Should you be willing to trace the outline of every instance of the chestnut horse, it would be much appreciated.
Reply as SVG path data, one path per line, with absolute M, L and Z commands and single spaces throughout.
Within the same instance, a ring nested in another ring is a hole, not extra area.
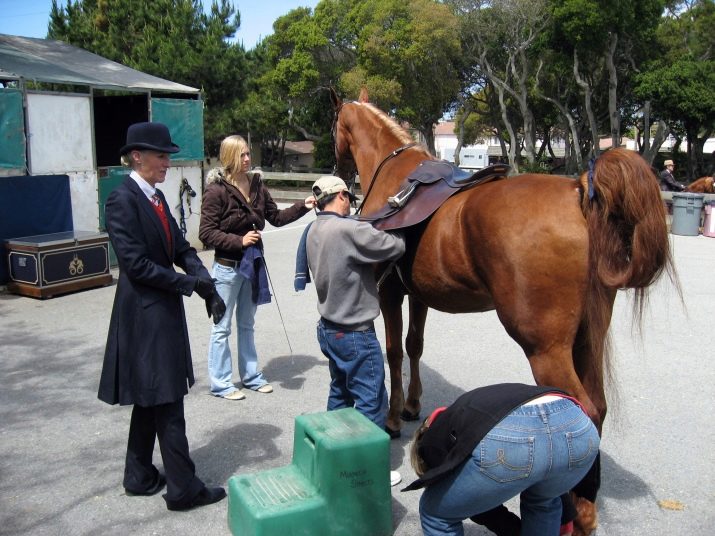
M 701 177 L 690 184 L 684 190 L 688 192 L 699 193 L 714 193 L 713 182 L 713 176 L 705 176 Z
M 419 366 L 428 307 L 453 314 L 494 310 L 507 332 L 520 345 L 527 357 L 536 383 L 564 389 L 580 401 L 600 430 L 606 411 L 604 380 L 608 346 L 607 335 L 617 289 L 636 288 L 634 319 L 639 322 L 646 289 L 666 270 L 673 270 L 660 187 L 649 165 L 635 152 L 616 148 L 601 155 L 595 163 L 591 181 L 586 172 L 578 180 L 559 176 L 527 174 L 492 181 L 463 191 L 449 198 L 426 222 L 406 230 L 407 252 L 380 286 L 380 304 L 386 330 L 386 351 L 391 383 L 387 431 L 400 431 L 400 418 L 418 419 L 422 389 Z M 415 146 L 409 134 L 362 95 L 360 102 L 343 102 L 331 91 L 335 114 L 333 129 L 338 174 L 349 184 L 357 171 L 365 197 L 361 213 L 368 215 L 383 207 L 388 196 L 394 195 L 407 175 L 422 161 L 435 159 L 423 146 Z M 409 322 L 405 343 L 410 365 L 410 379 L 406 401 L 402 384 L 402 301 L 409 294 Z M 583 534 L 595 528 L 595 503 L 578 504 Z M 524 207 L 528 207 L 528 222 L 524 222 Z

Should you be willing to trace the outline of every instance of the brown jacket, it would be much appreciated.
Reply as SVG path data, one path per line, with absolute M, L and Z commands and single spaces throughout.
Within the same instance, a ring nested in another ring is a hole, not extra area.
M 205 246 L 214 248 L 216 257 L 238 260 L 242 259 L 243 251 L 242 241 L 244 235 L 253 229 L 254 224 L 258 230 L 264 230 L 266 220 L 273 225 L 279 227 L 294 221 L 309 212 L 302 200 L 283 210 L 278 209 L 268 190 L 260 179 L 260 174 L 255 173 L 251 175 L 250 200 L 246 200 L 237 188 L 225 181 L 221 174 L 210 174 L 210 182 L 207 186 L 203 197 L 199 233 L 199 237 Z

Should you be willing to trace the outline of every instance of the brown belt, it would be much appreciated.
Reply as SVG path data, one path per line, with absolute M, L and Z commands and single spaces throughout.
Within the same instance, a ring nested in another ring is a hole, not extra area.
M 221 265 L 228 267 L 235 268 L 239 265 L 239 261 L 235 260 L 221 258 L 219 257 L 215 257 L 215 262 Z

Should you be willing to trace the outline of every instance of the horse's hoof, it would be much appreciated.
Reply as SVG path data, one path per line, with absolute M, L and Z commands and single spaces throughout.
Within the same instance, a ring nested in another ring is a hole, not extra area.
M 401 437 L 401 432 L 398 428 L 398 430 L 394 430 L 390 428 L 387 426 L 385 426 L 385 432 L 389 435 L 391 439 L 396 439 Z
M 420 415 L 419 412 L 413 413 L 407 410 L 408 409 L 403 409 L 400 416 L 402 420 L 407 422 L 416 421 L 420 419 Z
M 572 493 L 571 495 L 573 502 L 578 514 L 574 522 L 573 536 L 588 536 L 598 527 L 598 517 L 596 504 L 584 498 L 579 497 Z

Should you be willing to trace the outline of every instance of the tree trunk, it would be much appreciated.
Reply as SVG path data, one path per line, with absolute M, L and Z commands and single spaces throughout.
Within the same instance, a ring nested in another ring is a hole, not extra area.
M 535 160 L 535 122 L 534 117 L 528 102 L 528 91 L 526 84 L 528 75 L 527 60 L 523 49 L 519 50 L 518 58 L 521 63 L 521 69 L 517 70 L 514 59 L 511 60 L 512 70 L 518 85 L 518 92 L 512 92 L 518 103 L 523 118 L 524 140 L 524 149 L 527 160 L 532 165 Z
M 464 125 L 466 121 L 472 113 L 471 105 L 462 98 L 460 97 L 463 112 L 457 122 L 457 145 L 453 157 L 454 164 L 459 167 L 460 163 L 460 152 L 463 145 L 464 137 Z
M 618 34 L 612 33 L 609 38 L 608 49 L 606 56 L 606 63 L 609 75 L 608 88 L 608 102 L 612 148 L 620 147 L 620 116 L 617 97 L 618 77 L 614 60 L 618 41 Z
M 582 90 L 584 95 L 584 104 L 590 128 L 593 146 L 591 151 L 594 157 L 597 157 L 600 153 L 600 145 L 596 120 L 592 108 L 592 91 L 588 82 L 582 79 L 579 72 L 579 66 L 577 50 L 574 50 L 574 63 L 573 70 L 575 79 L 577 83 Z M 573 148 L 578 151 L 580 147 L 576 146 Z
M 508 117 L 507 108 L 504 99 L 504 90 L 500 85 L 494 85 L 498 95 L 500 108 L 502 115 L 502 120 L 509 135 L 510 143 L 508 147 L 508 162 L 511 167 L 511 173 L 515 174 L 519 172 L 518 165 L 516 158 L 516 152 L 517 140 L 515 132 Z M 502 139 L 502 144 L 504 143 Z
M 458 125 L 457 144 L 453 156 L 454 165 L 459 166 L 460 164 L 460 155 L 461 149 L 463 145 L 464 135 L 464 124 L 468 116 L 468 115 L 464 116 L 458 121 Z
M 297 131 L 307 140 L 315 142 L 320 140 L 321 136 L 309 133 L 305 128 L 299 125 L 290 125 Z
M 644 159 L 651 165 L 652 165 L 656 155 L 658 154 L 660 148 L 670 133 L 670 129 L 664 121 L 660 120 L 657 124 L 657 129 L 649 146 L 647 146 L 643 154 Z
M 568 125 L 570 135 L 573 145 L 573 154 L 576 159 L 576 166 L 579 170 L 583 169 L 583 160 L 580 149 L 580 142 L 577 124 L 575 119 L 566 106 L 557 101 L 556 100 L 541 93 L 537 90 L 537 94 L 542 98 L 555 106 L 566 120 Z
M 707 130 L 703 135 L 696 138 L 696 143 L 694 147 L 695 157 L 695 172 L 692 179 L 696 179 L 707 174 L 707 166 L 705 165 L 704 152 L 704 146 L 706 142 L 710 137 L 713 131 Z
M 435 142 L 434 127 L 435 125 L 432 121 L 427 123 L 423 124 L 420 130 L 425 139 L 425 143 L 430 154 L 434 156 L 435 154 Z
M 649 99 L 644 103 L 643 110 L 644 127 L 643 138 L 643 149 L 640 154 L 644 154 L 649 151 L 650 139 L 650 117 L 651 103 Z
M 517 152 L 517 141 L 514 129 L 508 117 L 508 112 L 503 93 L 507 92 L 518 101 L 519 99 L 515 91 L 511 88 L 495 74 L 490 64 L 486 58 L 486 53 L 482 53 L 481 63 L 484 68 L 488 78 L 497 92 L 498 96 L 502 119 L 510 137 L 509 151 L 508 152 L 509 164 L 512 168 L 512 173 L 518 173 Z

